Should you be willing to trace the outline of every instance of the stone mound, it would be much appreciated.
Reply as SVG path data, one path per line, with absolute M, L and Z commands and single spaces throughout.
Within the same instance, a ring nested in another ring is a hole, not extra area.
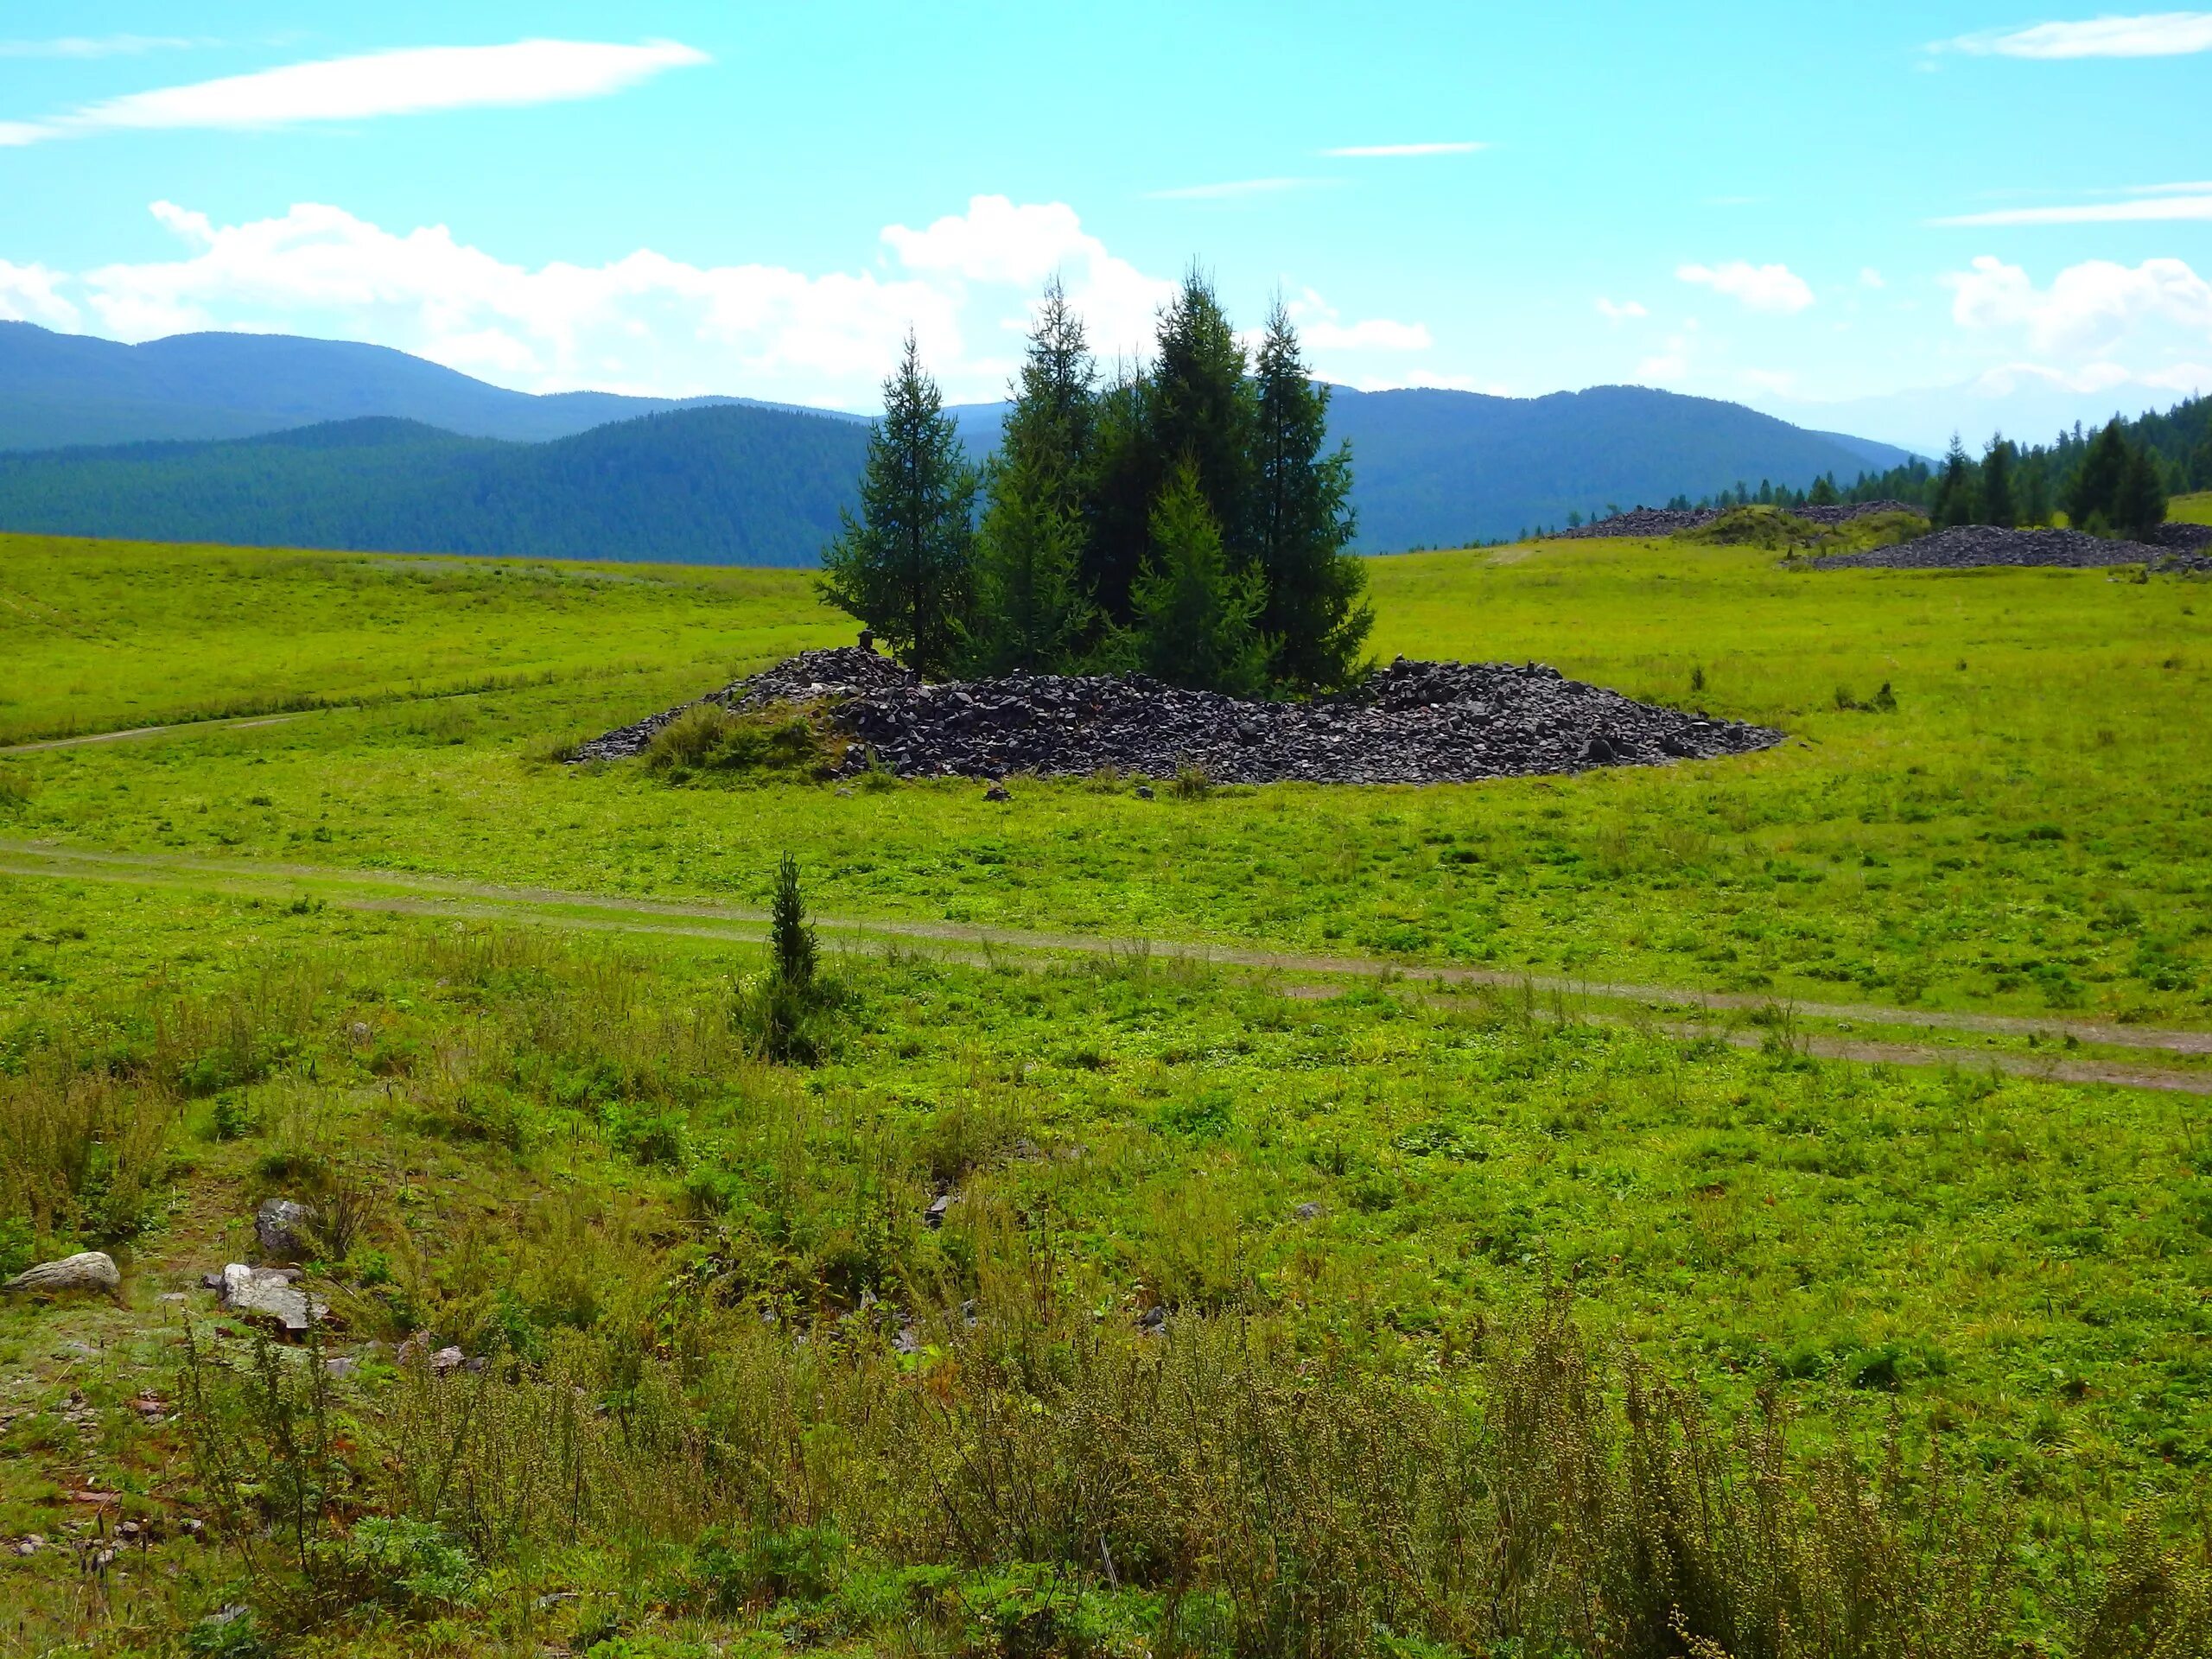
M 1548 533 L 1546 539 L 1607 537 L 1657 537 L 1705 526 L 1733 509 L 1651 509 L 1641 507 L 1581 526 Z M 1893 499 L 1822 506 L 1809 505 L 1786 509 L 1787 516 L 1826 526 L 1834 526 L 1869 515 L 1896 512 L 1920 515 L 1922 510 Z
M 1981 568 L 1993 566 L 2088 568 L 2148 565 L 2155 569 L 2184 569 L 2204 562 L 2160 546 L 2137 542 L 2108 540 L 2069 529 L 2018 530 L 1985 525 L 1963 525 L 1946 529 L 1909 542 L 1860 552 L 1816 556 L 1806 562 L 1815 569 L 1872 568 L 1904 569 Z
M 1313 782 L 1352 784 L 1452 782 L 1747 753 L 1780 742 L 1779 731 L 1636 702 L 1543 666 L 1394 661 L 1353 696 L 1304 702 L 1256 702 L 1172 687 L 1141 676 L 1062 677 L 1020 674 L 994 680 L 931 684 L 887 662 L 852 652 L 805 653 L 715 696 L 728 707 L 833 699 L 832 722 L 850 739 L 839 775 L 863 770 L 870 755 L 898 775 L 996 778 L 1020 772 L 1069 778 L 1105 769 L 1160 778 L 1192 765 L 1216 783 Z M 588 744 L 580 759 L 638 753 L 668 715 Z
M 895 686 L 918 684 L 918 677 L 871 650 L 855 646 L 802 652 L 750 677 L 695 701 L 662 712 L 581 745 L 571 756 L 572 763 L 622 760 L 641 753 L 660 730 L 692 707 L 711 702 L 735 709 L 753 709 L 780 702 L 804 702 L 846 697 Z

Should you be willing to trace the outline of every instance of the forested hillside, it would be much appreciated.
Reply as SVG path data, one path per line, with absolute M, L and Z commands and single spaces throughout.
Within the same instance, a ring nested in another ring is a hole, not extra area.
M 462 437 L 413 422 L 379 416 L 326 423 L 251 439 L 0 455 L 0 526 L 16 531 L 188 542 L 765 565 L 810 564 L 852 498 L 870 429 L 859 422 L 734 404 L 645 416 L 539 445 Z
M 1909 464 L 1909 452 L 1868 440 L 1804 429 L 1739 405 L 1636 386 L 1610 386 L 1522 399 L 1427 387 L 1365 393 L 1334 385 L 1328 407 L 1328 438 L 1352 444 L 1357 549 L 1371 553 L 1510 537 L 1531 528 L 1637 505 L 1656 505 L 1680 493 L 1722 491 L 1744 478 L 1805 488 L 1826 473 L 1843 477 Z M 1007 404 L 955 408 L 963 439 L 978 458 L 995 446 Z
M 395 349 L 358 342 L 239 333 L 190 333 L 132 345 L 86 335 L 60 334 L 23 322 L 0 321 L 0 450 L 238 437 L 367 416 L 397 416 L 467 435 L 537 442 L 573 435 L 607 423 L 679 409 L 753 401 L 729 397 L 671 399 L 585 391 L 538 396 L 503 388 Z

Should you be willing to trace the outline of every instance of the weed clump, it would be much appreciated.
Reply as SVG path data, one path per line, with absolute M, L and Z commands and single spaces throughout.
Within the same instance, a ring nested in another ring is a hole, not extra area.
M 644 752 L 646 770 L 676 783 L 702 773 L 766 781 L 809 779 L 825 776 L 830 764 L 829 741 L 803 714 L 741 714 L 713 702 L 700 702 L 683 711 L 656 734 Z

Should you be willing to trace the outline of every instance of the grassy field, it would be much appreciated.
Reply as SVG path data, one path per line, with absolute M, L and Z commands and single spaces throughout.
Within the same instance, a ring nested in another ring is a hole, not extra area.
M 0 1306 L 0 1538 L 48 1543 L 0 1571 L 0 1641 L 24 1652 L 977 1653 L 2186 1653 L 2212 1630 L 2198 1502 L 2212 1422 L 2212 1110 L 2202 1094 L 1997 1075 L 1985 1035 L 1937 1017 L 2017 1014 L 2177 1040 L 2212 1027 L 2212 741 L 2202 722 L 2212 585 L 2082 572 L 1803 574 L 1742 550 L 1590 542 L 1399 557 L 1373 566 L 1382 652 L 1541 660 L 1628 692 L 1782 725 L 1793 741 L 1751 760 L 1445 788 L 1229 790 L 1145 802 L 1124 785 L 1016 781 L 1004 806 L 969 784 L 671 785 L 632 766 L 570 772 L 557 748 L 846 628 L 793 575 L 125 548 L 0 538 L 0 717 L 15 740 L 272 711 L 296 719 L 0 754 L 0 1266 L 98 1246 L 125 1267 L 117 1299 Z M 824 915 L 908 925 L 899 949 L 837 955 L 816 1064 L 767 1064 L 747 1024 L 763 958 L 711 905 L 760 906 L 786 848 Z M 199 1276 L 251 1253 L 253 1205 L 278 1194 L 321 1205 L 306 1282 L 332 1305 L 341 1377 L 216 1317 Z M 974 925 L 1380 959 L 1403 972 L 1272 971 L 1147 951 L 940 947 L 925 931 Z M 1927 1017 L 1928 1064 L 1871 1065 L 1815 1058 L 1810 1001 Z M 1682 1030 L 1629 995 L 1574 1001 L 1515 988 L 1522 971 L 1739 996 L 1738 1029 Z M 442 1378 L 400 1345 L 424 1332 L 486 1363 Z M 1423 969 L 1494 968 L 1506 983 L 1439 986 Z

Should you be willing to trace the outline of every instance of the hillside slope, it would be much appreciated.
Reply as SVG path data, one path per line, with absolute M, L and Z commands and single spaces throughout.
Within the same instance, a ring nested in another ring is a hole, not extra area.
M 1737 404 L 1635 386 L 1604 387 L 1517 399 L 1437 388 L 1363 392 L 1338 385 L 1331 390 L 1330 436 L 1352 443 L 1361 550 L 1386 551 L 1512 537 L 1535 524 L 1561 524 L 1572 511 L 1594 517 L 1610 506 L 1659 505 L 1679 492 L 1695 496 L 1746 482 L 1806 486 L 1825 472 L 1847 482 L 1859 473 L 1902 464 L 1909 452 L 1867 440 L 1802 429 Z M 971 452 L 981 454 L 995 443 L 1005 404 L 965 405 L 953 410 Z
M 164 443 L 0 455 L 0 528 L 39 533 L 241 544 L 789 566 L 811 563 L 853 496 L 869 430 L 863 423 L 763 408 L 725 406 L 643 416 L 538 445 L 462 436 L 409 421 L 376 416 L 221 442 Z
M 185 334 L 137 345 L 54 332 L 24 322 L 0 321 L 0 451 L 238 437 L 369 415 L 413 420 L 465 435 L 534 442 L 569 435 L 604 423 L 668 410 L 753 400 L 721 397 L 666 400 L 588 391 L 539 396 L 500 388 L 403 352 L 357 342 L 235 333 Z

